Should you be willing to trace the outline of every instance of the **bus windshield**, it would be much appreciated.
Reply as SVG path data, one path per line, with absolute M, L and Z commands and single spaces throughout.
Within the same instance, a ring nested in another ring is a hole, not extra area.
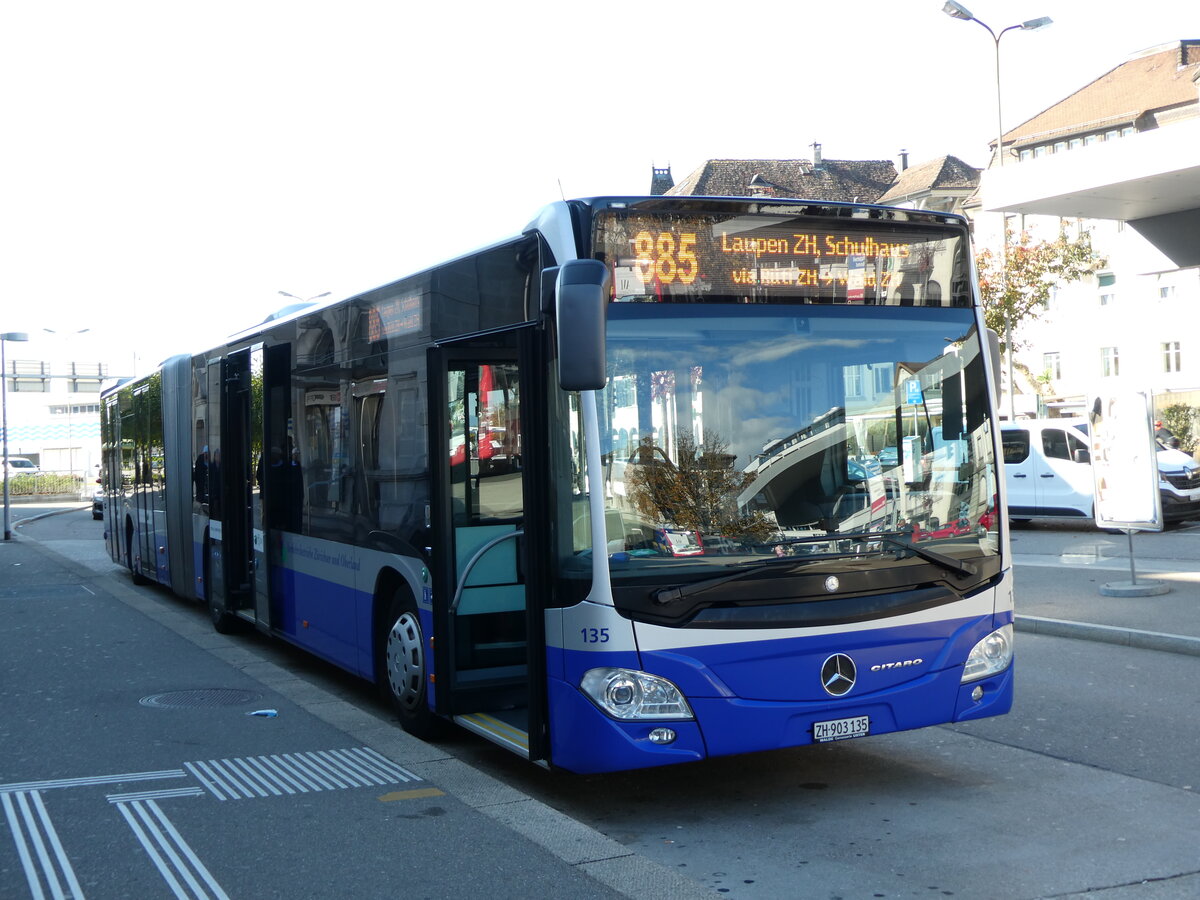
M 863 537 L 875 533 L 903 539 L 962 559 L 996 554 L 996 478 L 980 344 L 971 309 L 769 305 L 705 306 L 657 304 L 611 304 L 607 340 L 609 383 L 598 396 L 608 551 L 613 579 L 646 577 L 655 568 L 703 567 L 704 572 L 768 557 L 829 556 L 862 551 Z

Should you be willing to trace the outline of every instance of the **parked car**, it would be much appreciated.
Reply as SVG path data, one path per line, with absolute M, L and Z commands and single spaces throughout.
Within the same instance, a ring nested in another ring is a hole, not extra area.
M 105 498 L 103 490 L 97 489 L 93 495 L 92 506 L 92 516 L 94 520 L 101 520 L 104 516 L 104 508 Z
M 1017 522 L 1031 518 L 1094 518 L 1094 488 L 1086 420 L 1043 419 L 1001 423 L 1009 517 Z M 1200 467 L 1189 455 L 1159 443 L 1157 453 L 1160 495 L 1164 522 L 1178 522 L 1187 519 L 1200 519 Z
M 10 476 L 23 475 L 37 475 L 40 471 L 39 466 L 29 459 L 22 457 L 10 456 L 7 461 L 6 474 Z

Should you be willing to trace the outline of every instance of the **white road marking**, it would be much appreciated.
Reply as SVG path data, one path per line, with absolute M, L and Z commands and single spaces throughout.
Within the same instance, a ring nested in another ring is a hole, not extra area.
M 84 900 L 83 892 L 43 802 L 39 792 L 10 791 L 2 793 L 0 797 L 32 896 L 38 900 L 43 900 L 46 895 L 42 888 L 43 879 L 54 900 Z
M 220 800 L 252 798 L 376 786 L 422 780 L 417 776 L 368 747 L 189 762 L 184 765 L 214 797 Z
M 260 798 L 419 781 L 423 779 L 369 747 L 363 747 L 188 762 L 180 769 L 0 784 L 0 799 L 33 900 L 84 900 L 83 891 L 42 800 L 41 791 L 192 777 L 200 784 L 108 794 L 106 800 L 116 806 L 175 896 L 187 900 L 228 900 L 227 895 L 159 807 L 157 800 L 214 795 L 219 800 Z
M 0 794 L 12 792 L 35 791 L 64 788 L 82 787 L 131 781 L 143 781 L 186 777 L 186 772 L 181 769 L 99 776 L 25 782 L 20 783 L 0 784 Z
M 228 896 L 173 825 L 153 800 L 137 800 L 115 804 L 176 897 L 182 900 L 229 900 Z

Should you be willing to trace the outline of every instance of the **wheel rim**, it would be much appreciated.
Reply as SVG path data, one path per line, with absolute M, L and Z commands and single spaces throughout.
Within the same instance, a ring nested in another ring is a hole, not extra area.
M 424 661 L 423 644 L 420 626 L 416 616 L 409 612 L 404 612 L 398 618 L 389 632 L 386 653 L 389 684 L 394 695 L 405 710 L 415 711 L 421 702 L 424 674 Z

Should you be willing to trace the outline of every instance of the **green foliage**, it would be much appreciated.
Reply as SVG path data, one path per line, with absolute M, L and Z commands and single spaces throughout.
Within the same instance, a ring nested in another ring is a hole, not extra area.
M 1003 255 L 987 248 L 977 252 L 976 261 L 986 325 L 1000 336 L 1004 351 L 1008 324 L 1015 331 L 1021 323 L 1038 319 L 1045 310 L 1052 286 L 1077 281 L 1106 265 L 1106 259 L 1095 252 L 1089 231 L 1082 229 L 1076 238 L 1069 237 L 1067 226 L 1064 222 L 1055 241 L 1034 241 L 1028 232 L 1022 232 L 1015 241 L 1011 230 L 1006 233 L 1007 249 Z
M 37 474 L 21 474 L 12 476 L 8 482 L 10 497 L 28 497 L 42 495 L 57 495 L 68 494 L 79 495 L 83 489 L 83 478 L 75 475 L 42 472 Z
M 1198 437 L 1196 429 L 1197 417 L 1200 412 L 1197 408 L 1182 404 L 1174 404 L 1163 409 L 1159 417 L 1165 427 L 1179 440 L 1180 448 L 1186 452 L 1191 453 L 1195 452 Z

